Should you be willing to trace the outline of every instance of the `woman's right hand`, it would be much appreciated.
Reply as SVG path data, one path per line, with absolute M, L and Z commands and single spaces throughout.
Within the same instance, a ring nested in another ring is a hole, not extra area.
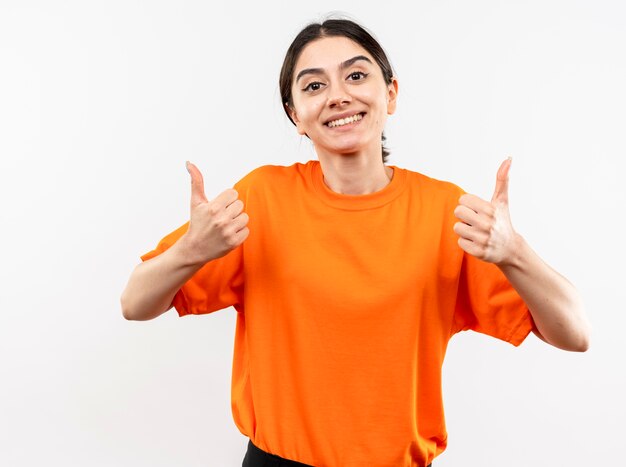
M 238 246 L 247 238 L 249 232 L 247 227 L 248 217 L 243 211 L 243 202 L 238 199 L 238 193 L 233 189 L 226 190 L 212 201 L 208 201 L 204 193 L 203 178 L 196 166 L 187 161 L 187 168 L 191 176 L 191 205 L 190 222 L 186 233 L 167 250 L 153 258 L 141 263 L 135 268 L 121 297 L 122 314 L 125 318 L 131 320 L 148 320 L 157 317 L 172 307 L 174 297 L 178 290 L 207 262 L 225 255 Z
M 243 202 L 238 199 L 238 192 L 234 189 L 227 189 L 211 201 L 206 198 L 202 174 L 194 164 L 187 161 L 186 165 L 191 178 L 191 188 L 190 221 L 188 231 L 184 236 L 187 247 L 187 252 L 192 261 L 202 264 L 225 255 L 238 246 L 248 237 L 249 231 L 247 225 L 249 218 L 243 210 Z

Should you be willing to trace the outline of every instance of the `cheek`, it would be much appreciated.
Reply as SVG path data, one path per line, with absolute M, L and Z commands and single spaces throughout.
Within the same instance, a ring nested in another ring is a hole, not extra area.
M 371 93 L 370 95 L 371 99 L 369 100 L 370 104 L 370 109 L 372 113 L 372 121 L 375 125 L 379 126 L 383 126 L 385 124 L 387 116 L 387 102 L 384 96 L 383 97 L 378 93 Z
M 386 114 L 387 102 L 386 93 L 382 91 L 379 86 L 373 87 L 364 87 L 353 94 L 360 100 L 367 103 L 372 107 L 372 111 L 379 112 L 385 111 Z
M 296 103 L 296 107 L 298 115 L 302 123 L 309 124 L 314 122 L 318 120 L 321 112 L 324 106 L 324 101 L 321 99 L 307 99 L 305 102 L 301 101 Z

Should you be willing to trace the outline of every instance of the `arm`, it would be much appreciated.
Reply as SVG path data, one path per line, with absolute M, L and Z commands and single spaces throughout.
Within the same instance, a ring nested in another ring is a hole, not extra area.
M 515 251 L 510 261 L 498 265 L 529 308 L 536 326 L 534 332 L 545 341 L 560 349 L 574 351 L 585 351 L 589 348 L 590 332 L 590 326 L 586 318 L 581 297 L 573 285 L 565 278 L 547 264 L 535 253 L 521 236 L 517 235 L 515 239 Z
M 121 305 L 124 318 L 131 320 L 149 320 L 157 317 L 171 308 L 173 299 L 178 290 L 203 266 L 202 262 L 194 259 L 193 246 L 189 245 L 189 239 L 186 233 L 170 248 L 161 254 L 136 266 L 131 275 L 126 287 L 121 296 Z
M 574 286 L 541 259 L 512 227 L 508 206 L 508 173 L 511 163 L 510 158 L 501 165 L 498 175 L 495 192 L 490 203 L 473 195 L 463 195 L 454 213 L 460 221 L 453 228 L 460 237 L 459 244 L 462 249 L 484 261 L 495 263 L 499 267 L 527 305 L 535 324 L 535 334 L 551 345 L 565 350 L 576 351 L 585 351 L 589 348 L 590 326 L 585 315 L 581 298 Z
M 237 199 L 238 195 L 234 189 L 226 190 L 212 201 L 208 201 L 204 193 L 203 180 L 200 171 L 192 164 L 188 163 L 187 167 L 190 173 L 192 186 L 190 223 L 187 232 L 170 248 L 158 256 L 138 265 L 132 273 L 126 287 L 121 296 L 122 315 L 128 320 L 147 320 L 155 318 L 171 308 L 173 299 L 178 290 L 207 262 L 223 256 L 238 246 L 247 238 L 249 231 L 247 227 L 248 217 L 243 211 L 243 203 Z

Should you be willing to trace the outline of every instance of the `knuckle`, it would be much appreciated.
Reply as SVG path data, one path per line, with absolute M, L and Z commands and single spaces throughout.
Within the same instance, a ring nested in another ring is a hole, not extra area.
M 233 233 L 227 237 L 226 242 L 229 248 L 232 249 L 236 248 L 241 242 L 241 241 L 238 234 L 237 233 Z
M 473 245 L 473 247 L 471 253 L 474 256 L 482 260 L 485 256 L 485 248 L 479 245 Z
M 216 220 L 216 225 L 221 229 L 224 234 L 224 235 L 228 235 L 230 233 L 231 225 L 231 220 L 226 217 L 222 215 L 223 216 L 219 216 Z
M 208 214 L 213 217 L 219 216 L 218 215 L 220 211 L 219 207 L 214 203 L 210 203 L 208 207 Z
M 226 226 L 226 222 L 224 216 L 216 215 L 211 218 L 211 224 L 213 228 L 223 233 L 223 231 Z

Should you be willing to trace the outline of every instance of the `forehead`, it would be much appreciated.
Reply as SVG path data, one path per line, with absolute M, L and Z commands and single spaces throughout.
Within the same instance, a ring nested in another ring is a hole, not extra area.
M 357 55 L 363 55 L 367 57 L 374 63 L 376 63 L 374 59 L 368 51 L 356 42 L 343 36 L 337 37 L 326 37 L 314 40 L 305 46 L 300 55 L 296 63 L 295 70 L 295 75 L 299 71 L 306 68 L 323 68 L 328 70 L 337 68 L 343 62 Z

